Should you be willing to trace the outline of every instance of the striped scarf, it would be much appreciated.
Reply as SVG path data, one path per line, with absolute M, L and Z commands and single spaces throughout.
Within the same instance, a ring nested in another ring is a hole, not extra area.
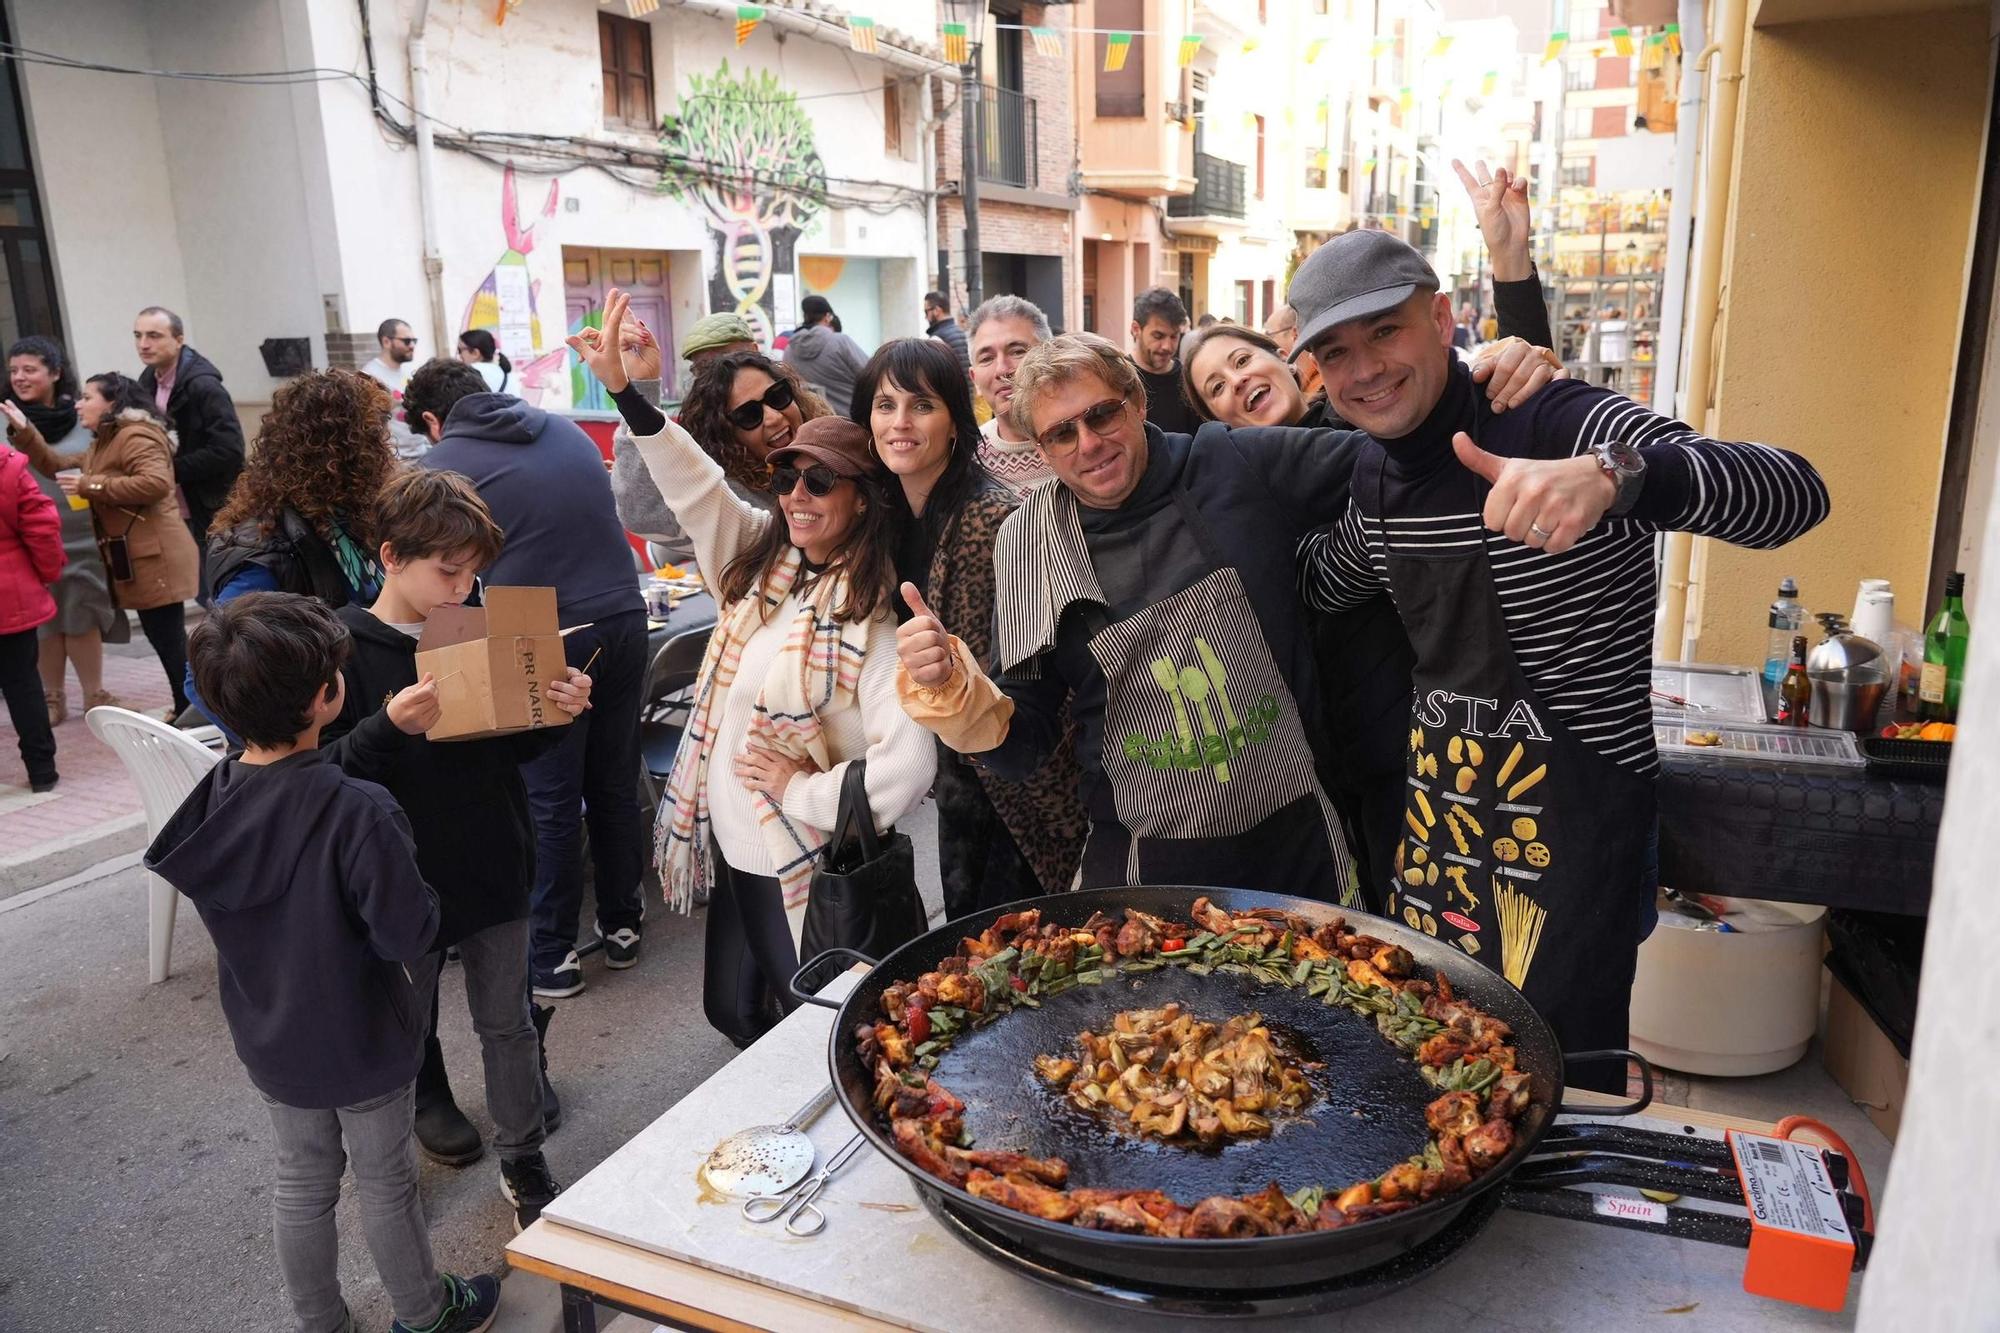
M 777 563 L 757 590 L 725 608 L 708 644 L 695 689 L 690 716 L 656 821 L 653 851 L 670 907 L 690 912 L 697 890 L 712 888 L 715 882 L 707 789 L 723 701 L 736 678 L 745 644 L 763 624 L 763 614 L 787 600 L 803 566 L 802 552 L 794 547 Z M 832 766 L 820 717 L 853 706 L 867 646 L 868 625 L 837 621 L 830 613 L 845 602 L 848 579 L 839 571 L 820 578 L 800 602 L 784 644 L 761 683 L 746 743 L 808 760 L 823 773 Z M 803 905 L 825 833 L 793 821 L 764 793 L 752 797 L 789 911 Z

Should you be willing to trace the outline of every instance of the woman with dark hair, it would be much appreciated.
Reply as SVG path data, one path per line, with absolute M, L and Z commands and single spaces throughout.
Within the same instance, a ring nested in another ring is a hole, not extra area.
M 893 340 L 881 346 L 856 379 L 851 418 L 870 432 L 873 450 L 896 479 L 891 492 L 897 578 L 908 605 L 898 607 L 899 619 L 924 603 L 983 662 L 991 658 L 994 615 L 994 545 L 1001 525 L 1018 502 L 1013 493 L 986 473 L 975 457 L 981 438 L 964 369 L 949 345 L 929 337 Z M 940 872 L 948 917 L 1071 887 L 1088 830 L 1072 743 L 1066 740 L 1025 783 L 994 777 L 937 741 Z
M 66 663 L 75 666 L 85 709 L 119 703 L 102 685 L 102 647 L 107 635 L 122 643 L 129 632 L 111 596 L 105 568 L 97 550 L 95 529 L 87 505 L 72 505 L 53 476 L 36 471 L 32 475 L 60 513 L 65 566 L 50 590 L 58 607 L 56 617 L 39 627 L 39 667 L 51 726 L 61 724 L 68 715 L 65 682 Z M 62 471 L 81 467 L 92 433 L 79 423 L 76 405 L 78 387 L 73 368 L 59 342 L 49 338 L 30 335 L 9 347 L 6 400 L 18 407 L 55 454 Z
M 619 345 L 628 298 L 608 292 L 602 330 L 586 330 L 567 341 L 611 393 L 667 503 L 691 538 L 721 610 L 693 692 L 692 712 L 656 822 L 655 847 L 669 904 L 687 911 L 701 888 L 711 892 L 706 924 L 704 1004 L 710 1023 L 740 1045 L 753 1041 L 772 1025 L 768 996 L 791 1008 L 781 984 L 797 966 L 798 928 L 818 853 L 834 825 L 848 762 L 865 760 L 865 793 L 878 828 L 885 829 L 919 804 L 934 775 L 934 741 L 906 717 L 897 698 L 890 485 L 868 454 L 867 433 L 841 418 L 822 416 L 801 424 L 758 461 L 781 508 L 776 516 L 737 498 L 725 483 L 725 470 L 688 431 L 663 417 L 630 382 Z M 762 411 L 782 415 L 787 405 L 763 401 Z
M 751 491 L 768 493 L 768 456 L 787 444 L 804 422 L 832 414 L 830 407 L 787 366 L 773 363 L 757 352 L 737 352 L 720 357 L 703 366 L 682 402 L 678 422 L 722 468 L 731 484 Z
M 510 391 L 512 364 L 504 353 L 500 352 L 494 335 L 487 329 L 472 329 L 461 333 L 457 345 L 457 356 L 460 361 L 473 366 L 480 374 L 491 392 L 501 393 Z
M 183 605 L 198 589 L 199 553 L 180 515 L 174 489 L 173 449 L 152 397 L 137 381 L 114 372 L 90 377 L 77 401 L 77 421 L 92 437 L 80 468 L 51 447 L 23 408 L 10 401 L 0 405 L 8 418 L 10 439 L 30 457 L 37 469 L 57 480 L 64 494 L 87 501 L 96 543 L 117 605 L 137 612 L 143 633 L 156 652 L 168 680 L 175 718 L 188 706 L 185 685 L 187 655 Z

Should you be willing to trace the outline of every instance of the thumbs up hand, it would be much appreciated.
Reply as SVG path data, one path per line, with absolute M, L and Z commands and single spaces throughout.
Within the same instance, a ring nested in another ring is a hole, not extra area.
M 1593 527 L 1617 499 L 1617 485 L 1590 454 L 1559 460 L 1503 458 L 1480 449 L 1465 432 L 1456 433 L 1452 442 L 1459 463 L 1485 479 L 1491 487 L 1481 517 L 1489 530 L 1504 533 L 1510 540 L 1556 554 L 1567 551 Z
M 957 662 L 947 632 L 912 583 L 903 582 L 900 593 L 915 616 L 898 628 L 897 637 L 899 659 L 913 683 L 921 687 L 935 688 L 949 681 Z

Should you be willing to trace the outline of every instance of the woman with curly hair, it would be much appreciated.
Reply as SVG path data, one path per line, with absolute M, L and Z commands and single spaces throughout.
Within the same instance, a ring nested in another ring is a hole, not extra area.
M 206 571 L 216 606 L 250 591 L 283 591 L 316 597 L 331 607 L 373 603 L 382 583 L 372 525 L 378 496 L 398 464 L 387 434 L 392 403 L 386 390 L 367 375 L 331 370 L 303 374 L 277 390 L 245 467 L 209 530 Z M 191 676 L 186 682 L 189 698 L 199 707 Z

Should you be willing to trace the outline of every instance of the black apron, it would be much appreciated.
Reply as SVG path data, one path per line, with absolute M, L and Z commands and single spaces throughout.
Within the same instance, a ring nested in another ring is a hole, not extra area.
M 1550 1022 L 1563 1049 L 1573 1052 L 1622 1048 L 1627 1040 L 1630 996 L 1646 902 L 1642 871 L 1656 804 L 1653 783 L 1587 748 L 1537 695 L 1513 653 L 1484 540 L 1445 550 L 1398 549 L 1378 518 L 1391 591 L 1415 650 L 1404 824 L 1387 901 L 1393 918 L 1451 944 L 1507 977 Z M 1447 512 L 1479 514 L 1487 485 L 1470 471 L 1449 464 L 1464 492 Z M 1623 1092 L 1624 1071 L 1593 1064 L 1572 1081 Z M 1382 492 L 1382 456 L 1378 453 L 1358 466 L 1355 484 Z
M 1107 679 L 1101 765 L 1128 840 L 1115 848 L 1094 827 L 1084 857 L 1085 884 L 1165 882 L 1218 883 L 1353 903 L 1351 863 L 1337 817 L 1321 788 L 1295 700 L 1274 658 L 1237 570 L 1224 563 L 1199 508 L 1178 488 L 1172 498 L 1213 570 L 1188 588 L 1096 631 L 1088 648 Z M 1109 864 L 1122 851 L 1122 867 Z

